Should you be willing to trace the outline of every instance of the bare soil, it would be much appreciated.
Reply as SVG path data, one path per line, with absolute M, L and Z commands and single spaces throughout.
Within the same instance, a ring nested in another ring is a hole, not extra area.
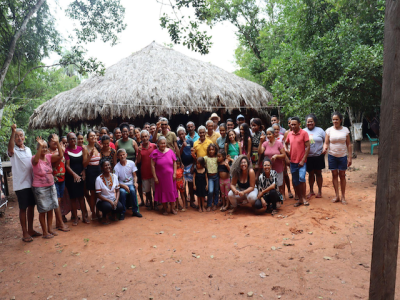
M 295 208 L 293 199 L 286 200 L 278 215 L 254 215 L 250 209 L 242 208 L 233 216 L 218 211 L 200 213 L 192 209 L 175 215 L 164 216 L 157 212 L 142 209 L 143 219 L 128 217 L 123 221 L 106 226 L 93 222 L 89 225 L 81 223 L 75 228 L 68 222 L 72 232 L 59 232 L 59 236 L 49 240 L 37 238 L 31 243 L 22 243 L 18 214 L 18 205 L 14 195 L 0 222 L 0 299 L 123 299 L 247 299 L 252 292 L 255 299 L 367 299 L 368 295 L 378 156 L 368 154 L 369 144 L 364 143 L 363 154 L 359 154 L 347 176 L 347 206 L 329 201 L 334 197 L 330 171 L 324 170 L 323 199 L 310 199 L 310 206 Z M 35 229 L 40 231 L 37 212 L 35 218 Z

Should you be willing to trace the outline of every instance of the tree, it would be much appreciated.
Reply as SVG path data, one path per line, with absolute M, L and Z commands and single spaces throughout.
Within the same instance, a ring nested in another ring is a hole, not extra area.
M 104 65 L 94 58 L 85 58 L 86 50 L 82 47 L 83 43 L 92 42 L 99 38 L 114 45 L 117 41 L 117 34 L 124 30 L 126 26 L 123 21 L 125 10 L 120 4 L 120 0 L 75 0 L 70 3 L 65 13 L 72 19 L 78 22 L 79 26 L 74 29 L 76 45 L 68 52 L 62 52 L 62 40 L 54 25 L 54 18 L 51 14 L 46 0 L 0 0 L 0 64 L 2 61 L 0 72 L 0 125 L 5 106 L 18 87 L 22 84 L 29 73 L 39 68 L 50 67 L 42 65 L 41 60 L 52 52 L 56 52 L 62 56 L 59 62 L 53 65 L 67 66 L 76 65 L 80 74 L 85 74 L 91 72 L 104 73 Z M 14 65 L 18 66 L 18 83 L 15 79 L 8 76 L 9 68 Z M 21 69 L 25 71 L 21 77 Z
M 180 10 L 184 7 L 195 8 L 195 26 L 184 26 L 184 22 L 174 19 L 174 15 L 161 18 L 161 26 L 169 28 L 172 41 L 178 42 L 182 40 L 191 47 L 197 47 L 198 51 L 207 53 L 212 39 L 208 39 L 209 44 L 202 44 L 202 39 L 197 39 L 195 34 L 190 35 L 194 28 L 198 28 L 202 25 L 212 27 L 216 22 L 229 21 L 237 27 L 237 33 L 240 44 L 236 52 L 236 61 L 240 68 L 236 74 L 264 85 L 274 96 L 275 105 L 283 106 L 282 112 L 288 115 L 296 115 L 303 118 L 310 112 L 314 112 L 323 120 L 330 120 L 330 113 L 334 110 L 339 110 L 348 115 L 351 123 L 361 122 L 364 114 L 375 114 L 379 107 L 381 96 L 383 41 L 384 0 L 369 1 L 343 0 L 338 1 L 286 0 L 267 0 L 260 2 L 249 0 L 239 0 L 231 1 L 213 0 L 203 1 L 193 0 L 177 1 L 173 5 L 175 10 Z M 328 122 L 319 125 L 329 126 Z

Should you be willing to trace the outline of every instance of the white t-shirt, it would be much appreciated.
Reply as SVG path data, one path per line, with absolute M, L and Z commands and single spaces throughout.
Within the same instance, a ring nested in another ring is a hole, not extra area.
M 115 175 L 118 177 L 119 183 L 127 185 L 132 185 L 134 184 L 133 179 L 133 173 L 137 171 L 137 168 L 134 162 L 130 160 L 127 160 L 126 166 L 122 166 L 119 161 L 116 165 L 115 164 L 114 171 Z
M 14 155 L 12 156 L 8 153 L 11 162 L 13 177 L 13 190 L 16 191 L 21 190 L 32 187 L 33 173 L 31 161 L 32 155 L 30 148 L 26 146 L 22 149 L 17 146 L 14 146 Z
M 351 133 L 347 127 L 342 126 L 342 129 L 338 130 L 333 126 L 326 130 L 326 134 L 328 135 L 330 144 L 329 143 L 329 147 L 328 154 L 331 155 L 335 157 L 343 157 L 347 155 L 347 151 L 346 140 L 347 136 Z
M 96 193 L 100 194 L 104 197 L 110 200 L 115 201 L 116 199 L 116 189 L 120 188 L 118 180 L 118 177 L 114 174 L 111 173 L 113 181 L 113 185 L 110 190 L 104 183 L 101 177 L 101 175 L 96 178 L 95 185 Z M 98 197 L 96 203 L 101 200 Z

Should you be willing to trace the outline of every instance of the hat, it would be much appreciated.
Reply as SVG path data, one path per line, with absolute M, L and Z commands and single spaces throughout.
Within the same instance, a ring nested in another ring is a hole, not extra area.
M 242 119 L 246 118 L 241 114 L 237 116 L 236 120 L 241 119 L 239 118 L 244 118 Z
M 220 121 L 220 117 L 215 113 L 212 113 L 212 114 L 209 119 L 210 120 L 212 120 L 214 118 L 218 118 L 218 121 Z

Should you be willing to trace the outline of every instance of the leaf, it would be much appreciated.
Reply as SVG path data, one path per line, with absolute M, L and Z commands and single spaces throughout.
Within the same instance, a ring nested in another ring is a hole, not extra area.
M 68 265 L 66 264 L 64 264 L 63 267 L 64 268 Z

